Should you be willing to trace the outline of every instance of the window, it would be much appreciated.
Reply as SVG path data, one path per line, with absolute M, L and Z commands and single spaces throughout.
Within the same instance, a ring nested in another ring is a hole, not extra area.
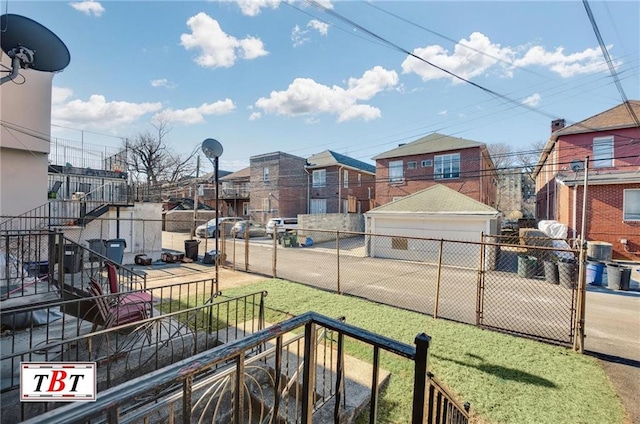
M 243 216 L 248 216 L 249 214 L 249 207 L 250 203 L 248 202 L 243 202 Z
M 623 221 L 640 221 L 640 189 L 628 189 L 624 190 L 623 205 Z
M 403 161 L 390 161 L 389 164 L 389 182 L 401 182 L 404 180 L 403 171 Z
M 600 137 L 594 138 L 593 143 L 593 164 L 594 168 L 605 167 L 609 167 L 613 166 L 614 147 L 614 143 L 613 135 L 609 137 Z
M 343 172 L 343 184 L 344 188 L 348 188 L 349 183 L 348 181 L 349 177 L 348 172 L 349 171 L 345 170 Z
M 408 238 L 394 237 L 391 239 L 392 243 L 392 249 L 397 250 L 408 250 Z
M 431 160 L 422 160 L 421 163 L 421 167 L 432 167 L 433 165 L 433 161 Z
M 312 176 L 312 183 L 313 187 L 325 187 L 326 185 L 326 171 L 325 169 L 321 169 L 319 170 L 314 170 Z
M 326 212 L 326 199 L 311 199 L 310 204 L 310 213 L 313 214 L 325 214 Z
M 262 204 L 263 202 L 263 211 L 267 211 L 266 212 L 270 211 L 270 199 L 268 198 L 264 198 Z
M 341 213 L 348 213 L 349 211 L 349 204 L 348 199 L 343 199 L 342 202 L 342 206 Z
M 407 164 L 407 169 L 416 169 L 417 167 L 417 162 L 415 161 L 409 161 Z
M 434 175 L 435 179 L 448 179 L 459 178 L 460 174 L 460 156 L 459 152 L 454 154 L 451 154 L 435 156 L 435 164 Z
M 269 180 L 269 167 L 264 167 L 263 170 L 263 180 L 264 182 L 268 182 Z
M 357 176 L 357 181 L 358 187 L 361 187 L 362 185 L 362 176 L 363 175 L 359 174 Z

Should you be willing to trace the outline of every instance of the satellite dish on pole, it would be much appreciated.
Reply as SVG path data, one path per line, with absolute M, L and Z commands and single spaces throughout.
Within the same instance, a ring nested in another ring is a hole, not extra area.
M 211 159 L 220 157 L 223 152 L 223 148 L 221 144 L 217 140 L 210 138 L 203 140 L 202 146 L 202 150 L 207 158 Z
M 583 170 L 584 168 L 584 164 L 581 160 L 577 159 L 575 159 L 571 161 L 571 169 L 575 172 L 579 172 Z
M 12 61 L 12 69 L 10 75 L 0 78 L 0 84 L 14 79 L 18 76 L 20 68 L 48 72 L 58 72 L 67 67 L 70 61 L 70 53 L 65 44 L 52 32 L 41 24 L 23 16 L 12 14 L 5 14 L 0 16 L 0 46 Z

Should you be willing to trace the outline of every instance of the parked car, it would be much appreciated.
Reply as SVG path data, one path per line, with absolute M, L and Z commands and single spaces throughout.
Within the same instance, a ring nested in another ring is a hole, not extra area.
M 264 225 L 250 221 L 245 220 L 243 221 L 239 221 L 235 223 L 231 231 L 231 236 L 234 238 L 244 238 L 248 227 L 249 237 L 263 237 L 267 234 Z
M 196 236 L 203 238 L 215 236 L 216 226 L 216 222 L 215 218 L 210 220 L 205 224 L 201 225 L 196 228 Z M 243 220 L 243 218 L 237 217 L 219 217 L 218 220 L 220 225 L 222 229 L 224 229 L 226 235 L 230 235 L 232 226 L 237 222 Z M 218 235 L 221 236 L 220 232 Z
M 277 218 L 273 218 L 269 220 L 266 226 L 266 233 L 269 237 L 273 238 L 275 231 L 276 226 L 277 228 L 278 238 L 287 230 L 297 230 L 298 226 L 298 218 L 283 218 L 279 217 Z

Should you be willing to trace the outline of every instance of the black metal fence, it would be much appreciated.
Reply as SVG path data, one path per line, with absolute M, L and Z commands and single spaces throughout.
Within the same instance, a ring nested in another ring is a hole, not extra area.
M 511 240 L 493 236 L 483 236 L 481 241 L 473 242 L 348 232 L 298 229 L 296 233 L 281 239 L 250 240 L 222 238 L 221 243 L 227 266 L 231 268 L 290 280 L 332 291 L 356 296 L 442 318 L 566 345 L 573 343 L 574 334 L 576 291 L 579 264 L 577 251 L 565 243 L 555 243 L 551 240 L 528 238 Z

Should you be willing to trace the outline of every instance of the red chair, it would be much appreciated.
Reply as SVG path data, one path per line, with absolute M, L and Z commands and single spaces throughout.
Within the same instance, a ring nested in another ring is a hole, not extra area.
M 108 328 L 135 322 L 148 318 L 149 314 L 148 303 L 140 302 L 131 302 L 127 303 L 111 302 L 109 298 L 104 295 L 101 285 L 93 278 L 89 281 L 88 292 L 94 297 L 96 306 L 100 319 L 94 321 L 92 332 L 96 330 L 97 326 L 102 323 L 104 328 Z
M 107 275 L 111 294 L 119 294 L 119 303 L 124 305 L 130 303 L 146 303 L 151 304 L 153 300 L 151 294 L 144 292 L 139 292 L 123 293 L 121 294 L 118 290 L 118 280 L 117 271 L 115 265 L 111 263 L 106 264 L 107 271 Z

